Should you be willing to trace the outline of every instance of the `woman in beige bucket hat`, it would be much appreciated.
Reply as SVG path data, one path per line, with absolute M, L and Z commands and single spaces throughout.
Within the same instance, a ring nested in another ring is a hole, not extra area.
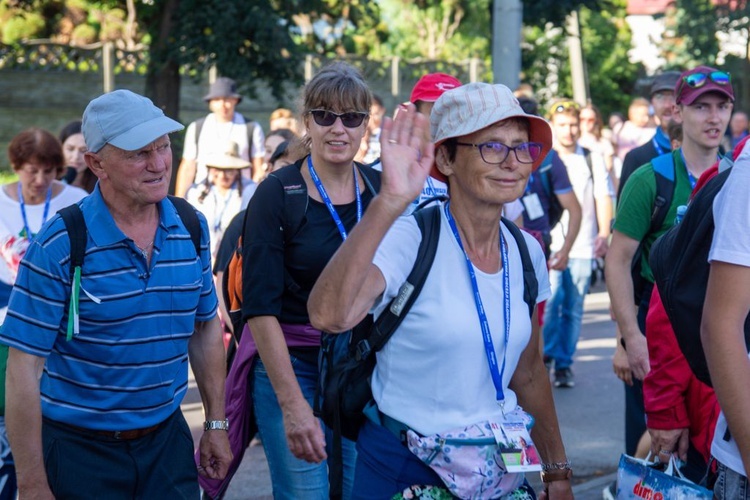
M 431 112 L 431 133 L 435 146 L 423 144 L 420 137 L 425 120 L 411 105 L 385 124 L 381 139 L 383 171 L 382 188 L 359 224 L 325 268 L 312 291 L 308 304 L 312 325 L 326 331 L 343 331 L 353 326 L 371 309 L 377 317 L 398 292 L 414 265 L 421 234 L 414 217 L 399 217 L 420 191 L 428 173 L 448 183 L 450 200 L 439 207 L 440 227 L 436 256 L 420 294 L 385 347 L 379 352 L 371 383 L 375 405 L 359 434 L 354 498 L 384 498 L 414 494 L 414 485 L 446 488 L 461 498 L 536 498 L 521 471 L 541 470 L 546 491 L 539 498 L 572 499 L 571 470 L 560 435 L 548 375 L 541 358 L 536 308 L 526 304 L 521 249 L 508 227 L 500 222 L 503 205 L 521 197 L 531 172 L 539 166 L 552 143 L 551 126 L 541 118 L 525 114 L 509 89 L 502 85 L 475 83 L 444 92 Z M 532 444 L 523 429 L 528 428 L 543 463 L 527 466 L 520 465 L 520 450 L 502 449 L 496 443 L 516 442 L 519 437 L 488 429 L 518 429 L 528 444 Z M 537 303 L 549 297 L 549 283 L 543 251 L 532 236 L 523 233 L 538 284 Z M 434 455 L 417 458 L 432 445 L 453 432 L 465 431 L 489 434 L 491 444 L 437 448 Z M 486 452 L 495 459 L 476 464 L 485 474 L 462 474 L 450 470 L 451 464 L 462 463 L 475 473 L 478 469 L 469 460 Z
M 232 141 L 228 141 L 223 149 L 206 155 L 201 161 L 206 163 L 208 174 L 204 182 L 192 186 L 187 192 L 185 197 L 193 206 L 204 214 L 209 226 L 211 241 L 211 254 L 213 260 L 224 232 L 235 215 L 246 207 L 257 186 L 252 180 L 244 179 L 241 174 L 241 170 L 250 166 L 250 162 L 240 157 L 238 144 Z

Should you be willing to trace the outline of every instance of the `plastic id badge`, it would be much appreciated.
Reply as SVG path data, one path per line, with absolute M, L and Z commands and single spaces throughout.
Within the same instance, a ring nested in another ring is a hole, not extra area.
M 513 473 L 522 472 L 541 471 L 542 469 L 540 457 L 527 429 L 526 424 L 521 420 L 517 420 L 513 419 L 502 422 L 491 422 L 490 426 L 500 449 L 501 455 L 507 471 Z
M 534 192 L 523 197 L 522 200 L 526 213 L 530 220 L 536 220 L 544 215 L 544 211 L 538 195 Z

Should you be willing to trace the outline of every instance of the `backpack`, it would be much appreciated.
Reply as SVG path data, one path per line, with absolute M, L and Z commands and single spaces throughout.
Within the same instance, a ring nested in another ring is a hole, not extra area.
M 656 191 L 648 234 L 652 234 L 660 229 L 664 222 L 672 202 L 675 186 L 675 169 L 674 160 L 671 152 L 656 157 L 651 160 L 656 182 Z M 645 241 L 645 236 L 639 244 L 631 262 L 631 278 L 633 283 L 634 301 L 636 305 L 640 304 L 645 289 L 649 284 L 648 280 L 642 276 L 642 258 Z
M 77 203 L 68 206 L 58 211 L 63 221 L 70 240 L 70 273 L 71 281 L 80 280 L 81 269 L 85 255 L 87 239 L 87 229 L 84 217 L 79 205 Z M 201 229 L 199 219 L 192 205 L 184 199 L 169 195 L 168 198 L 177 210 L 178 214 L 189 233 L 197 255 L 200 258 Z M 69 310 L 68 341 L 72 337 L 74 320 L 77 316 L 80 287 L 75 286 L 70 299 Z
M 551 150 L 541 165 L 538 171 L 544 191 L 549 201 L 548 216 L 550 230 L 556 226 L 559 222 L 565 209 L 560 202 L 553 190 L 550 174 L 553 158 L 557 154 L 555 150 Z M 588 168 L 593 182 L 593 169 L 591 155 L 591 151 L 582 147 Z
M 309 201 L 306 184 L 300 170 L 301 164 L 293 164 L 270 173 L 264 182 L 271 182 L 276 181 L 280 183 L 284 193 L 283 224 L 282 228 L 286 245 L 295 236 L 305 222 L 305 217 Z M 238 343 L 244 327 L 242 320 L 242 270 L 243 266 L 242 245 L 243 236 L 240 236 L 233 255 L 226 267 L 222 283 L 222 292 L 233 327 L 234 340 Z M 369 167 L 357 164 L 358 169 L 368 191 L 374 196 L 380 190 L 380 172 Z M 285 287 L 293 291 L 299 290 L 299 286 L 285 269 L 284 275 Z M 245 227 L 249 211 L 245 212 Z
M 356 441 L 359 430 L 366 418 L 363 413 L 365 406 L 372 398 L 370 379 L 376 363 L 375 353 L 383 347 L 398 327 L 419 295 L 434 260 L 440 235 L 440 205 L 434 205 L 413 212 L 422 235 L 415 263 L 406 281 L 375 322 L 370 314 L 350 331 L 338 334 L 324 333 L 322 337 L 319 365 L 320 374 L 315 398 L 314 411 L 333 432 L 333 450 L 328 461 L 332 497 L 339 495 L 343 474 L 343 460 L 341 454 L 341 437 Z M 523 234 L 512 222 L 503 217 L 502 221 L 512 234 L 518 246 L 523 266 L 524 290 L 524 300 L 529 308 L 529 316 L 533 315 L 538 289 L 536 275 Z
M 674 331 L 681 350 L 695 376 L 702 382 L 711 386 L 711 381 L 700 335 L 701 323 L 710 266 L 708 256 L 714 234 L 713 201 L 730 175 L 731 169 L 725 169 L 701 188 L 690 203 L 682 221 L 656 240 L 652 247 L 649 260 L 663 305 Z M 746 345 L 750 347 L 750 316 L 746 319 L 744 328 Z M 727 158 L 721 161 L 727 166 Z

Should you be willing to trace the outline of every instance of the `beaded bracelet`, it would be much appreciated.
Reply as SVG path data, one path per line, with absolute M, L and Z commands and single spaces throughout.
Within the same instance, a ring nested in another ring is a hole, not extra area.
M 542 466 L 542 470 L 546 472 L 556 470 L 572 470 L 572 466 L 571 461 L 567 460 L 563 462 L 543 463 Z

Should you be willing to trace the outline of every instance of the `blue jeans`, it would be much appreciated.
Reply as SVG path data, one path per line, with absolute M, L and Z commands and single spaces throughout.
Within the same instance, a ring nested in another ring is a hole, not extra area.
M 17 486 L 14 461 L 11 451 L 7 436 L 4 416 L 0 416 L 0 500 L 12 500 L 16 498 L 17 492 Z
M 253 402 L 259 433 L 265 452 L 270 471 L 274 500 L 290 499 L 328 500 L 329 495 L 328 469 L 325 461 L 318 464 L 312 463 L 296 458 L 290 451 L 286 438 L 282 412 L 266 370 L 259 356 L 254 366 Z M 308 403 L 312 406 L 318 381 L 318 366 L 306 362 L 299 358 L 291 356 L 292 365 L 302 392 Z M 356 451 L 353 441 L 343 439 L 344 473 L 343 498 L 348 499 L 351 495 L 356 457 Z M 326 430 L 327 447 L 330 448 L 330 431 Z M 331 456 L 331 450 L 327 448 L 327 454 Z
M 580 334 L 583 312 L 584 299 L 589 289 L 593 263 L 593 259 L 570 259 L 567 268 L 563 271 L 550 271 L 551 297 L 547 302 L 544 317 L 544 355 L 554 360 L 556 369 L 565 369 L 571 366 Z
M 720 500 L 739 500 L 750 499 L 750 488 L 748 482 L 748 478 L 743 475 L 737 473 L 720 462 L 718 462 L 718 477 L 713 490 L 715 499 Z

